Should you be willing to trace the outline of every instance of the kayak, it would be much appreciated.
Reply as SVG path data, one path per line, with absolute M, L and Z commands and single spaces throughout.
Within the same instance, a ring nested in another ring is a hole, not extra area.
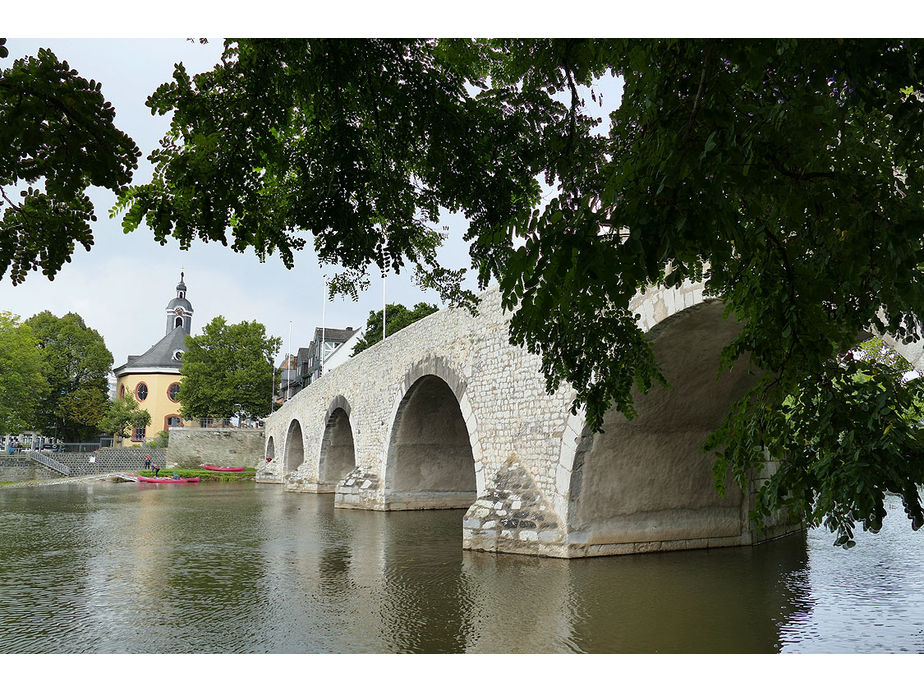
M 221 466 L 203 465 L 203 469 L 212 471 L 233 472 L 241 472 L 246 469 L 243 467 L 229 467 Z
M 175 479 L 168 477 L 147 477 L 140 476 L 136 477 L 139 482 L 158 483 L 196 483 L 200 481 L 200 477 L 183 478 Z

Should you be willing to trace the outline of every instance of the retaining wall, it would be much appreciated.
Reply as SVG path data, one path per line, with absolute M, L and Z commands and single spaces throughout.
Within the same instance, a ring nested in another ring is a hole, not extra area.
M 169 431 L 169 444 L 166 454 L 166 467 L 195 468 L 206 464 L 220 466 L 240 466 L 254 468 L 263 460 L 265 442 L 263 429 L 241 429 L 231 428 L 209 429 L 172 427 Z
M 23 481 L 30 480 L 60 478 L 60 474 L 31 460 L 24 456 L 10 456 L 0 455 L 0 481 Z
M 74 476 L 105 473 L 110 472 L 125 472 L 143 469 L 145 457 L 149 454 L 153 463 L 158 463 L 160 467 L 165 467 L 166 453 L 165 448 L 101 448 L 93 452 L 79 453 L 62 453 L 44 452 L 47 456 L 70 467 L 70 475 Z

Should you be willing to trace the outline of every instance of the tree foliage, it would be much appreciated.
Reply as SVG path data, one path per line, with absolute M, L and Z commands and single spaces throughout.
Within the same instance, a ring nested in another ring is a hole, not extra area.
M 191 78 L 182 67 L 147 100 L 154 114 L 172 113 L 171 129 L 153 155 L 154 179 L 120 196 L 126 231 L 146 223 L 161 242 L 173 235 L 186 248 L 196 238 L 279 255 L 287 265 L 310 238 L 321 261 L 346 267 L 333 284 L 340 291 L 360 283 L 371 267 L 414 268 L 424 285 L 438 287 L 444 297 L 470 302 L 454 272 L 437 266 L 435 221 L 441 207 L 463 213 L 471 221 L 467 236 L 481 285 L 497 280 L 505 308 L 513 312 L 510 340 L 540 355 L 549 390 L 570 382 L 592 428 L 599 430 L 610 407 L 632 417 L 634 398 L 664 379 L 629 304 L 646 286 L 704 280 L 708 296 L 719 299 L 743 329 L 724 349 L 724 366 L 747 354 L 761 378 L 708 443 L 717 456 L 717 477 L 731 466 L 742 480 L 765 463 L 767 451 L 788 456 L 758 502 L 766 512 L 809 498 L 837 530 L 879 506 L 885 490 L 899 492 L 914 511 L 921 475 L 918 437 L 891 433 L 910 415 L 906 395 L 885 368 L 860 376 L 844 357 L 867 331 L 919 340 L 924 312 L 924 99 L 924 43 L 920 40 L 308 40 L 227 40 L 221 62 L 211 71 Z M 590 110 L 599 78 L 609 72 L 624 79 L 624 96 L 603 134 Z M 818 430 L 818 441 L 804 432 L 827 417 L 838 426 L 867 426 L 862 443 Z M 827 486 L 832 468 L 851 482 Z M 866 422 L 844 410 L 858 400 Z M 870 408 L 884 393 L 885 413 Z M 812 464 L 827 459 L 823 474 Z M 551 190 L 543 201 L 540 181 Z
M 36 417 L 36 425 L 42 433 L 70 441 L 85 440 L 96 433 L 97 425 L 105 414 L 108 406 L 108 375 L 112 368 L 113 358 L 100 333 L 86 325 L 82 317 L 75 313 L 69 313 L 60 318 L 46 310 L 26 320 L 36 338 L 42 357 L 45 376 L 49 384 L 48 394 L 43 398 Z
M 104 99 L 99 82 L 84 79 L 47 49 L 40 49 L 38 55 L 14 61 L 11 67 L 0 70 L 0 210 L 0 279 L 8 271 L 13 285 L 21 283 L 29 271 L 39 269 L 51 279 L 69 261 L 77 242 L 88 251 L 94 241 L 91 223 L 96 221 L 94 207 L 85 191 L 92 186 L 105 187 L 117 193 L 129 183 L 141 152 L 130 137 L 113 126 L 115 109 Z M 0 58 L 8 57 L 2 39 Z
M 386 319 L 385 331 L 386 337 L 431 314 L 438 311 L 437 305 L 419 302 L 411 310 L 400 304 L 386 304 Z M 351 355 L 354 356 L 382 340 L 382 329 L 383 311 L 370 311 L 364 335 L 355 345 Z
M 8 312 L 0 312 L 0 435 L 15 434 L 32 427 L 38 407 L 48 388 L 43 365 L 42 356 L 30 327 L 20 322 L 18 317 Z
M 129 437 L 134 428 L 145 428 L 150 425 L 152 420 L 150 412 L 141 408 L 132 393 L 127 393 L 122 397 L 111 402 L 105 415 L 98 424 L 99 429 L 116 436 Z
M 187 338 L 181 373 L 183 377 L 178 395 L 183 418 L 215 417 L 226 418 L 240 414 L 246 417 L 262 417 L 270 413 L 274 368 L 271 360 L 281 344 L 281 338 L 267 336 L 263 325 L 255 321 L 229 325 L 222 316 L 218 316 L 204 327 L 201 335 Z

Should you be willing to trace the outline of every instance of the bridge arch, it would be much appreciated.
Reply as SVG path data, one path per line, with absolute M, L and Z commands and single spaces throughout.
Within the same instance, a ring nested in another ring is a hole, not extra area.
M 613 409 L 604 416 L 603 432 L 594 435 L 584 423 L 583 412 L 571 416 L 564 432 L 570 443 L 563 446 L 556 509 L 565 522 L 570 555 L 594 555 L 740 544 L 748 531 L 746 500 L 734 482 L 727 483 L 724 498 L 716 493 L 712 469 L 713 458 L 700 449 L 709 434 L 719 426 L 731 403 L 740 398 L 757 379 L 744 357 L 719 375 L 718 365 L 722 348 L 741 330 L 735 320 L 723 318 L 723 304 L 708 300 L 679 310 L 657 322 L 648 332 L 658 361 L 670 385 L 669 389 L 657 386 L 649 393 L 636 399 L 638 416 L 630 421 Z
M 334 492 L 337 484 L 356 467 L 354 434 L 350 420 L 351 407 L 344 395 L 337 395 L 329 406 L 325 418 L 325 429 L 322 437 L 318 468 L 318 491 L 323 492 Z
M 388 509 L 468 508 L 484 487 L 484 471 L 480 463 L 480 446 L 477 436 L 477 423 L 466 393 L 467 385 L 464 379 L 440 358 L 427 358 L 409 369 L 395 399 L 390 430 L 386 438 L 384 491 Z
M 290 423 L 287 430 L 284 454 L 285 454 L 285 473 L 289 474 L 296 471 L 301 464 L 305 462 L 304 451 L 304 438 L 301 424 L 297 418 L 293 418 Z

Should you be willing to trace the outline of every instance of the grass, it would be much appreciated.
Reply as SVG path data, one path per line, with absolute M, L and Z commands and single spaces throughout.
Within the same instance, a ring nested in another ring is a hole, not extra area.
M 195 468 L 191 469 L 177 468 L 161 468 L 159 477 L 171 477 L 175 471 L 179 477 L 184 478 L 199 477 L 203 481 L 233 482 L 242 481 L 251 481 L 255 479 L 256 472 L 256 468 L 247 468 L 242 472 L 220 472 Z M 154 477 L 154 470 L 143 469 L 132 473 L 137 476 Z

